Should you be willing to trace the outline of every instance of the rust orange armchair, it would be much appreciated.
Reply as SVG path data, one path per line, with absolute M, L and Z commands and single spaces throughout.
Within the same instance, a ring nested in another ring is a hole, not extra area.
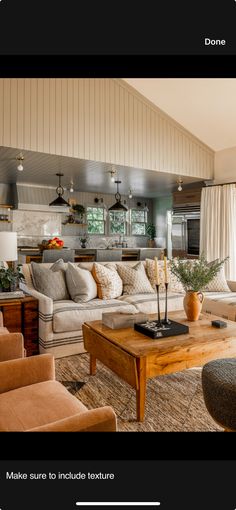
M 112 407 L 103 407 L 92 410 L 89 410 L 59 382 L 55 380 L 55 374 L 54 359 L 51 354 L 45 354 L 24 358 L 0 362 L 0 431 L 46 431 L 50 432 L 69 431 L 84 431 L 88 432 L 97 431 L 116 431 L 116 417 Z

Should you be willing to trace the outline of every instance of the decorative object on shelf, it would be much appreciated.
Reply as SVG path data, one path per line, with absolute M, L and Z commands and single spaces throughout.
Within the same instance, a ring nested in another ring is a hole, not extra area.
M 84 221 L 84 217 L 86 210 L 84 206 L 76 203 L 77 204 L 73 204 L 71 210 L 72 214 L 74 214 L 75 223 L 80 223 L 81 225 Z
M 119 192 L 119 185 L 123 181 L 117 180 L 115 182 L 117 186 L 117 191 L 115 195 L 116 203 L 111 206 L 108 210 L 111 211 L 127 211 L 127 207 L 125 206 L 121 203 L 121 196 Z
M 81 248 L 86 248 L 87 244 L 89 240 L 89 237 L 87 233 L 85 233 L 79 238 L 80 242 Z
M 24 167 L 23 166 L 23 162 L 25 158 L 24 157 L 22 153 L 22 152 L 16 157 L 17 163 L 18 161 L 17 170 L 19 171 L 23 171 Z
M 184 299 L 184 310 L 189 321 L 194 321 L 198 320 L 200 315 L 204 298 L 202 291 L 213 279 L 217 274 L 222 266 L 228 258 L 228 257 L 220 261 L 218 260 L 208 263 L 203 253 L 198 259 L 194 260 L 184 259 L 180 260 L 179 258 L 171 260 L 169 264 L 171 272 L 173 273 L 182 284 L 186 293 Z
M 0 292 L 4 293 L 5 292 L 14 292 L 18 289 L 20 281 L 24 281 L 24 276 L 21 270 L 21 265 L 18 265 L 15 269 L 11 267 L 6 268 L 2 267 L 0 269 Z
M 178 185 L 178 188 L 177 189 L 179 192 L 182 191 L 183 188 L 182 187 L 183 181 L 181 177 L 179 177 L 177 181 L 176 181 Z
M 153 248 L 155 247 L 156 228 L 156 226 L 152 223 L 151 223 L 146 226 L 146 233 L 149 238 L 148 243 L 147 241 L 148 247 Z
M 63 199 L 64 189 L 62 185 L 61 184 L 61 176 L 62 178 L 64 174 L 61 173 L 57 173 L 56 176 L 58 176 L 58 185 L 56 189 L 56 192 L 58 196 L 55 200 L 50 203 L 49 206 L 54 207 L 62 207 L 60 206 L 66 207 L 64 206 L 70 207 L 70 205 L 68 202 Z

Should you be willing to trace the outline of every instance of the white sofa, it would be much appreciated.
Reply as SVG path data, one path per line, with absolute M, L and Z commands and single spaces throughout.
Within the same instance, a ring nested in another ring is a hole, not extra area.
M 52 353 L 57 358 L 77 354 L 84 351 L 82 332 L 82 324 L 87 321 L 98 320 L 102 318 L 102 313 L 105 312 L 117 311 L 125 308 L 127 312 L 134 312 L 140 311 L 146 313 L 155 313 L 157 309 L 156 298 L 156 294 L 122 295 L 119 299 L 103 300 L 98 298 L 86 303 L 76 303 L 72 300 L 60 301 L 54 301 L 50 298 L 36 291 L 33 282 L 30 264 L 24 264 L 22 267 L 25 278 L 25 283 L 20 285 L 23 291 L 37 298 L 39 302 L 39 343 L 40 353 Z M 175 310 L 182 309 L 183 305 L 183 295 L 180 293 L 169 293 L 168 305 L 170 310 Z M 79 263 L 80 268 L 92 269 L 93 263 Z M 130 262 L 119 262 L 119 264 L 128 264 L 132 266 L 136 265 L 138 261 Z M 164 295 L 161 295 L 161 311 L 164 311 Z M 46 267 L 50 268 L 51 264 L 42 264 Z M 145 265 L 145 261 L 141 262 Z
M 119 299 L 105 300 L 97 298 L 85 303 L 76 303 L 72 300 L 60 301 L 55 301 L 36 291 L 33 284 L 30 264 L 22 265 L 25 278 L 25 284 L 21 284 L 21 288 L 27 293 L 36 297 L 39 302 L 39 341 L 40 353 L 52 353 L 57 358 L 76 354 L 84 352 L 82 332 L 82 324 L 87 321 L 98 320 L 102 318 L 102 312 L 117 311 L 125 308 L 127 312 L 139 311 L 145 313 L 156 313 L 157 309 L 156 294 L 122 295 Z M 227 282 L 232 292 L 216 293 L 211 292 L 205 293 L 205 297 L 202 310 L 234 321 L 236 320 L 236 282 Z M 168 311 L 183 310 L 183 300 L 184 294 L 180 292 L 168 292 Z M 160 305 L 161 311 L 164 311 L 165 303 L 165 295 L 160 293 Z M 79 263 L 80 267 L 91 270 L 94 263 Z M 132 262 L 119 262 L 119 264 L 128 264 L 132 266 L 136 265 L 137 261 Z M 46 267 L 50 267 L 52 264 L 42 264 Z M 145 267 L 145 260 L 142 262 Z

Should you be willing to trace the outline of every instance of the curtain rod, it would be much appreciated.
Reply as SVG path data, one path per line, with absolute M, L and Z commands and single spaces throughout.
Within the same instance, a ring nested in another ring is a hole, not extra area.
M 221 183 L 217 184 L 205 185 L 205 188 L 213 187 L 218 186 L 230 185 L 232 184 L 236 185 L 236 182 L 228 182 L 226 183 Z

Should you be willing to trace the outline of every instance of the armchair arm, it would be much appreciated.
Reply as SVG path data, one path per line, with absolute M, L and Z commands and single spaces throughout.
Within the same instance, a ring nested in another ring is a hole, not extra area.
M 105 432 L 115 432 L 117 428 L 116 420 L 116 416 L 112 408 L 108 406 L 106 406 L 78 414 L 59 420 L 55 422 L 31 429 L 29 429 L 29 432 Z
M 24 344 L 23 335 L 20 333 L 7 333 L 5 334 L 1 334 L 0 337 L 0 362 L 5 362 L 3 361 L 11 360 L 24 357 Z
M 41 382 L 55 379 L 55 374 L 54 357 L 50 354 L 45 354 L 41 355 L 38 355 L 27 358 L 17 359 L 9 361 L 0 362 L 0 393 L 2 393 L 18 388 Z

